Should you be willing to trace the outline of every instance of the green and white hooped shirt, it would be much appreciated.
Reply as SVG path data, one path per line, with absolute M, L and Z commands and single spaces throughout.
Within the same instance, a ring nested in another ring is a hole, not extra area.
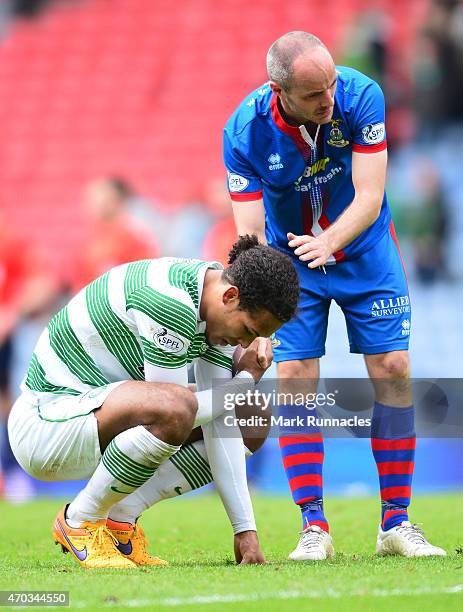
M 62 309 L 55 315 L 42 333 L 36 346 L 22 387 L 23 391 L 32 393 L 36 399 L 48 400 L 65 395 L 81 395 L 113 382 L 124 380 L 146 380 L 187 385 L 187 366 L 198 358 L 213 366 L 214 376 L 227 378 L 231 376 L 233 347 L 213 347 L 207 344 L 205 334 L 205 322 L 199 321 L 199 307 L 205 273 L 208 268 L 223 269 L 220 263 L 185 259 L 162 258 L 132 262 L 113 268 L 83 289 Z

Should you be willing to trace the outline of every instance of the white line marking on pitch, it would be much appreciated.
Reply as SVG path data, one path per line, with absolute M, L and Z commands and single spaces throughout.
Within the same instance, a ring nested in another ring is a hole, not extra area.
M 102 603 L 102 607 L 123 606 L 133 608 L 147 606 L 166 606 L 175 607 L 191 605 L 221 603 L 230 603 L 272 600 L 309 599 L 333 598 L 334 599 L 349 596 L 371 596 L 375 597 L 408 596 L 443 594 L 455 594 L 463 592 L 463 584 L 447 587 L 438 588 L 394 589 L 379 589 L 351 591 L 341 591 L 333 589 L 329 589 L 322 591 L 279 591 L 260 595 L 244 594 L 216 594 L 178 598 L 143 599 L 123 600 Z M 71 607 L 86 607 L 86 602 L 76 602 L 75 604 L 71 603 Z

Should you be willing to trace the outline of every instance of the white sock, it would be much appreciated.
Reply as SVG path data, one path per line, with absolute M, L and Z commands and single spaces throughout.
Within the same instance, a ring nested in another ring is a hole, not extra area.
M 209 484 L 213 480 L 208 461 L 205 445 L 203 439 L 183 446 L 157 469 L 154 475 L 143 485 L 131 494 L 114 505 L 109 512 L 109 518 L 115 521 L 134 523 L 139 516 L 147 509 L 162 500 L 178 496 Z M 253 454 L 246 448 L 246 456 Z
M 127 430 L 116 436 L 107 447 L 97 468 L 86 486 L 69 506 L 66 515 L 68 524 L 72 527 L 78 527 L 84 522 L 88 521 L 93 523 L 107 518 L 109 509 L 115 504 L 132 493 L 150 479 L 161 464 L 180 448 L 162 441 L 149 432 L 144 426 L 138 426 Z

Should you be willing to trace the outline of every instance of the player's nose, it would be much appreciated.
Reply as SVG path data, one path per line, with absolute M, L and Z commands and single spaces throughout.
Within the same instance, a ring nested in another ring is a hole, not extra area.
M 334 103 L 334 93 L 331 89 L 327 89 L 324 93 L 323 100 L 323 105 L 325 105 L 329 107 L 332 107 Z

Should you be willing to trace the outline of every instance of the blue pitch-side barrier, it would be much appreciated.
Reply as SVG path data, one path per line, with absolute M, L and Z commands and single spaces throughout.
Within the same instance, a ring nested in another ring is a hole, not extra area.
M 352 439 L 330 438 L 325 441 L 324 487 L 327 494 L 354 495 L 378 494 L 378 478 L 375 464 L 370 447 L 370 439 Z M 413 487 L 414 493 L 436 492 L 440 490 L 463 489 L 463 439 L 425 439 L 417 439 L 417 446 Z M 255 487 L 270 493 L 289 493 L 289 488 L 281 462 L 277 439 L 269 439 L 261 450 L 249 460 L 249 475 Z
M 331 438 L 325 440 L 325 457 L 324 478 L 325 492 L 329 495 L 378 495 L 378 478 L 368 439 L 338 439 Z M 415 473 L 413 480 L 413 493 L 435 493 L 439 491 L 463 489 L 463 440 L 457 439 L 418 439 L 417 444 Z M 268 440 L 262 449 L 248 460 L 248 474 L 253 487 L 263 493 L 289 495 L 289 489 L 281 462 L 277 439 L 273 438 Z M 35 487 L 38 494 L 70 497 L 78 492 L 85 483 L 81 481 L 52 483 L 35 481 Z

